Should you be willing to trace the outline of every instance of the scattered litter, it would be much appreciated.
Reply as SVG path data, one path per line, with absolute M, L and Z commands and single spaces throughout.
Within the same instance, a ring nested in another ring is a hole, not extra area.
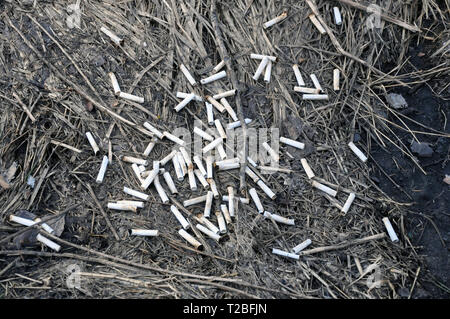
M 408 106 L 407 102 L 406 101 L 402 95 L 394 93 L 389 93 L 387 96 L 387 100 L 388 102 L 393 108 L 398 109 L 407 108 Z
M 35 186 L 35 181 L 36 181 L 34 177 L 30 175 L 29 175 L 27 179 L 27 185 L 29 185 L 33 190 Z

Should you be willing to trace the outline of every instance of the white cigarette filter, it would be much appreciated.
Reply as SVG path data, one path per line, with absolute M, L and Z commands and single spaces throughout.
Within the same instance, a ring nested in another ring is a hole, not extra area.
M 258 166 L 257 164 L 252 158 L 248 157 L 247 156 L 247 160 L 253 167 L 257 168 Z
M 236 89 L 232 89 L 234 90 L 230 90 L 220 93 L 219 93 L 215 95 L 213 95 L 213 98 L 216 100 L 220 100 L 221 98 L 225 98 L 230 96 L 234 96 L 236 91 Z
M 163 166 L 173 158 L 177 153 L 177 152 L 178 151 L 174 150 L 170 153 L 160 161 L 160 165 Z
M 333 72 L 333 87 L 334 91 L 339 91 L 340 89 L 340 73 L 339 69 L 334 69 Z
M 223 60 L 213 68 L 213 72 L 216 73 L 220 71 L 225 65 L 225 61 Z
M 239 161 L 241 160 L 237 157 L 233 158 L 224 160 L 218 161 L 215 162 L 215 165 L 220 167 L 221 166 L 229 164 L 233 164 L 241 162 Z
M 287 12 L 283 12 L 282 14 L 270 20 L 263 24 L 264 29 L 266 29 L 272 26 L 277 23 L 281 22 L 283 20 L 287 17 Z
M 264 213 L 264 217 L 272 219 L 277 222 L 280 223 L 288 225 L 295 225 L 295 220 L 293 219 L 289 219 L 276 214 L 273 214 L 269 212 L 265 211 Z
M 186 207 L 201 203 L 201 202 L 205 202 L 207 198 L 207 195 L 203 195 L 198 197 L 186 200 L 183 202 L 183 206 Z
M 239 197 L 238 199 L 241 203 L 245 204 L 249 204 L 250 202 L 251 201 L 247 198 Z M 223 201 L 225 202 L 229 202 L 229 195 L 223 195 L 222 198 Z
M 334 18 L 336 26 L 337 25 L 341 25 L 342 23 L 342 17 L 340 11 L 338 7 L 333 7 Z
M 123 39 L 120 38 L 111 31 L 105 27 L 101 27 L 101 29 L 100 30 L 108 36 L 116 45 L 120 46 L 122 44 L 123 40 Z
M 145 181 L 144 180 L 142 177 L 144 176 L 143 172 L 139 168 L 137 164 L 133 163 L 131 166 L 133 171 L 135 174 L 138 180 L 141 184 Z
M 270 83 L 271 75 L 272 66 L 272 62 L 269 60 L 265 69 L 264 81 L 267 83 Z
M 96 181 L 96 183 L 102 183 L 106 172 L 107 167 L 109 160 L 108 161 L 108 156 L 105 155 L 103 158 L 98 175 Z
M 142 97 L 137 96 L 132 94 L 123 92 L 122 91 L 119 93 L 119 97 L 135 102 L 139 103 L 141 104 L 145 102 L 144 98 Z
M 113 87 L 114 93 L 116 96 L 120 94 L 121 90 L 116 77 L 114 73 L 110 72 L 108 74 L 109 76 Z
M 255 188 L 251 188 L 250 190 L 249 188 L 249 193 L 258 210 L 258 212 L 262 214 L 264 211 L 264 209 L 259 197 Z
M 292 66 L 294 73 L 298 86 L 305 86 L 305 83 L 302 77 L 301 73 L 297 64 L 295 64 Z M 294 89 L 295 91 L 295 88 Z
M 166 183 L 169 188 L 170 192 L 173 194 L 177 194 L 178 192 L 173 180 L 169 172 L 167 171 L 165 172 L 164 172 L 163 176 Z
M 183 178 L 187 173 L 188 171 L 187 166 L 185 162 L 184 158 L 181 152 L 179 151 L 176 156 L 177 156 L 179 164 L 181 168 L 183 174 Z
M 178 209 L 176 206 L 172 205 L 171 205 L 170 209 L 173 214 L 174 214 L 176 218 L 185 230 L 189 229 L 190 225 L 188 221 L 186 219 Z
M 216 234 L 204 226 L 200 224 L 196 224 L 196 228 L 209 237 L 217 241 L 221 240 L 220 239 L 220 235 Z
M 186 105 L 194 99 L 195 95 L 194 93 L 191 93 L 183 99 L 180 103 L 175 106 L 177 107 L 174 108 L 176 112 L 178 112 L 183 109 Z
M 207 180 L 210 185 L 212 193 L 213 193 L 213 197 L 216 199 L 220 198 L 220 195 L 218 191 L 217 185 L 214 179 L 213 180 L 212 178 Z
M 267 56 L 263 58 L 258 67 L 253 77 L 253 78 L 256 82 L 259 78 L 264 69 L 268 63 L 269 60 Z
M 247 166 L 245 169 L 245 173 L 256 183 L 260 179 L 258 175 L 255 173 Z
M 318 30 L 322 35 L 326 33 L 326 31 L 319 21 L 317 19 L 315 15 L 314 14 L 310 14 L 309 17 L 311 21 Z
M 214 122 L 213 105 L 211 103 L 205 102 L 207 115 L 208 124 L 213 126 Z
M 144 207 L 144 203 L 141 201 L 124 200 L 120 200 L 122 201 L 118 201 L 115 203 L 128 205 L 135 206 L 137 208 L 142 208 Z
M 146 190 L 155 179 L 159 173 L 159 161 L 153 161 L 153 169 L 143 182 L 142 181 L 141 188 L 144 190 Z
M 143 153 L 144 156 L 149 156 L 149 155 L 155 146 L 156 144 L 156 138 L 152 138 L 152 139 L 147 146 Z
M 10 215 L 9 218 L 10 221 L 15 222 L 21 225 L 26 226 L 31 226 L 35 224 L 36 222 L 30 219 L 19 217 L 14 215 Z
M 198 135 L 204 139 L 208 141 L 213 141 L 214 139 L 214 137 L 213 137 L 209 134 L 197 127 L 194 127 L 193 133 Z
M 280 142 L 287 145 L 300 149 L 304 149 L 305 148 L 305 144 L 291 139 L 289 139 L 285 137 L 280 137 Z
M 90 132 L 86 132 L 86 136 L 93 150 L 95 155 L 96 155 L 99 150 L 99 148 L 94 138 Z
M 388 232 L 390 238 L 393 243 L 398 242 L 399 240 L 388 217 L 385 217 L 382 219 L 385 226 Z
M 293 253 L 297 254 L 304 249 L 309 246 L 312 242 L 310 239 L 307 239 L 301 243 L 300 244 L 296 246 L 292 249 Z
M 216 211 L 215 213 L 217 220 L 219 228 L 219 234 L 224 235 L 227 231 L 225 219 L 221 212 L 220 211 Z
M 159 235 L 159 231 L 157 230 L 139 229 L 131 229 L 131 235 L 136 236 L 142 236 L 151 237 L 155 237 Z
M 223 113 L 225 111 L 225 107 L 219 102 L 212 97 L 210 96 L 206 96 L 207 101 L 211 104 L 221 113 Z M 209 123 L 209 120 L 208 121 Z
M 196 191 L 197 190 L 197 186 L 194 172 L 193 168 L 189 168 L 191 169 L 188 169 L 188 176 L 190 188 L 192 191 Z
M 319 90 L 319 92 L 322 92 L 323 90 L 320 84 L 316 75 L 314 74 L 310 74 L 310 77 L 313 82 L 314 85 L 317 90 Z
M 214 122 L 216 128 L 219 134 L 222 139 L 226 139 L 227 137 L 226 133 L 219 119 L 216 119 Z
M 227 205 L 221 204 L 220 207 L 221 210 L 225 219 L 226 223 L 229 224 L 232 222 L 231 216 L 228 209 Z
M 147 166 L 148 165 L 148 161 L 143 159 L 129 156 L 123 156 L 122 159 L 122 161 L 129 163 L 133 163 L 139 165 Z
M 241 126 L 241 122 L 240 121 L 236 121 L 231 123 L 230 122 L 227 126 L 227 129 L 233 129 L 237 128 Z M 244 120 L 246 124 L 248 124 L 252 122 L 252 120 L 248 118 L 245 118 Z
M 346 213 L 347 213 L 351 205 L 355 198 L 355 193 L 350 193 L 344 205 L 341 210 L 341 212 Z
M 203 216 L 206 218 L 209 218 L 210 216 L 211 209 L 212 205 L 213 197 L 213 193 L 212 191 L 208 191 L 206 197 L 206 201 L 205 205 L 204 212 Z
M 183 229 L 180 229 L 178 232 L 181 237 L 182 237 L 189 243 L 196 248 L 196 249 L 201 250 L 203 249 L 203 245 L 198 241 L 191 235 Z
M 364 155 L 360 149 L 352 142 L 351 141 L 348 145 L 350 148 L 357 156 L 362 162 L 366 162 L 368 158 Z
M 128 211 L 137 212 L 137 207 L 133 205 L 122 203 L 108 203 L 107 206 L 107 208 L 113 210 Z
M 213 156 L 210 155 L 206 157 L 206 169 L 207 173 L 206 177 L 209 178 L 213 178 Z
M 124 187 L 123 190 L 123 192 L 131 196 L 133 196 L 143 200 L 146 201 L 149 199 L 149 195 L 143 193 L 132 189 L 127 187 Z
M 179 149 L 183 157 L 185 163 L 186 163 L 188 170 L 193 168 L 193 165 L 191 160 L 190 155 L 184 147 L 180 147 Z
M 204 85 L 212 82 L 223 78 L 227 76 L 226 73 L 226 71 L 221 71 L 221 72 L 214 74 L 204 79 L 202 79 L 201 78 L 200 83 Z
M 181 139 L 170 133 L 166 131 L 162 133 L 164 134 L 164 136 L 173 142 L 182 146 L 185 146 L 186 142 L 185 142 Z
M 223 143 L 222 143 L 217 146 L 217 150 L 221 159 L 223 160 L 227 158 L 227 155 L 223 146 Z
M 169 199 L 165 191 L 159 181 L 159 176 L 156 176 L 154 180 L 154 184 L 157 191 L 163 203 L 165 204 L 169 202 Z
M 277 58 L 274 56 L 270 56 L 258 54 L 251 54 L 250 57 L 251 59 L 255 59 L 262 60 L 266 57 L 271 61 L 275 63 Z
M 193 158 L 194 162 L 203 176 L 206 177 L 207 173 L 205 168 L 204 168 L 202 160 L 198 155 L 194 155 Z
M 235 199 L 234 188 L 230 186 L 227 187 L 228 196 L 229 200 L 228 201 L 228 210 L 231 217 L 234 217 L 235 215 Z M 224 196 L 223 199 L 225 202 Z
M 200 218 L 200 222 L 204 225 L 215 234 L 219 234 L 220 232 L 219 228 L 215 225 L 208 219 L 203 216 Z
M 158 139 L 162 139 L 164 138 L 164 134 L 156 128 L 149 123 L 148 122 L 144 122 L 143 126 L 155 135 Z
M 295 86 L 294 89 L 295 92 L 307 94 L 316 94 L 320 93 L 320 90 L 316 88 L 308 88 L 299 86 Z
M 223 141 L 222 137 L 219 137 L 210 143 L 205 146 L 202 150 L 202 151 L 204 154 L 207 153 L 218 146 L 218 145 L 222 143 Z
M 199 169 L 195 169 L 197 170 L 194 170 L 194 173 L 197 178 L 205 189 L 207 189 L 209 188 L 209 184 L 202 173 Z
M 262 145 L 270 155 L 274 161 L 278 162 L 279 160 L 279 156 L 275 150 L 274 150 L 269 146 L 267 142 L 264 142 Z
M 304 99 L 302 100 L 328 100 L 329 98 L 327 94 L 303 94 L 302 98 Z
M 297 260 L 299 260 L 299 255 L 292 253 L 291 253 L 281 250 L 273 248 L 272 251 L 273 254 L 279 255 L 284 257 L 291 258 Z
M 312 179 L 315 175 L 313 172 L 306 159 L 302 158 L 301 161 L 302 166 L 305 171 L 305 172 L 307 175 L 308 179 Z
M 239 168 L 240 167 L 240 163 L 238 162 L 236 163 L 226 163 L 219 166 L 218 167 L 220 171 L 230 170 Z
M 48 224 L 44 223 L 43 223 L 41 224 L 40 224 L 44 231 L 45 231 L 50 234 L 53 234 L 55 232 L 53 228 L 51 228 Z M 41 219 L 39 218 L 37 218 L 33 221 L 36 223 L 37 223 L 41 222 Z
M 261 180 L 259 180 L 258 179 L 257 184 L 264 192 L 269 198 L 273 200 L 274 199 L 276 198 L 276 194 Z
M 39 233 L 36 237 L 36 240 L 40 242 L 46 246 L 58 252 L 61 248 L 61 246 L 56 243 L 45 237 L 40 234 Z
M 196 85 L 196 81 L 195 80 L 188 70 L 184 65 L 185 64 L 181 64 L 180 67 L 180 69 L 184 75 L 191 85 Z
M 227 112 L 233 120 L 234 121 L 238 121 L 238 118 L 235 112 L 231 106 L 228 102 L 225 97 L 222 97 L 220 100 L 221 103 L 225 108 Z
M 174 154 L 176 155 L 172 157 L 172 161 L 177 178 L 179 181 L 183 181 L 184 179 L 184 175 L 180 164 L 179 161 L 177 154 Z
M 312 186 L 326 193 L 331 196 L 335 197 L 337 193 L 337 192 L 329 187 L 315 181 L 312 181 Z
M 183 99 L 190 95 L 192 93 L 178 92 L 177 91 L 176 96 L 177 98 L 181 98 Z M 194 100 L 200 102 L 204 101 L 202 100 L 204 99 L 200 96 L 194 94 Z

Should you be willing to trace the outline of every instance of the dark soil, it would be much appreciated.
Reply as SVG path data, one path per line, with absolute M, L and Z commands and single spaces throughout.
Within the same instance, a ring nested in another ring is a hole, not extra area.
M 380 188 L 395 200 L 405 203 L 413 203 L 408 209 L 405 226 L 409 238 L 417 253 L 423 257 L 427 280 L 420 282 L 423 286 L 416 292 L 421 295 L 416 297 L 448 298 L 450 294 L 446 288 L 450 287 L 449 265 L 450 212 L 447 206 L 450 200 L 450 186 L 443 181 L 446 174 L 450 176 L 450 142 L 448 138 L 424 134 L 415 134 L 419 141 L 429 143 L 433 150 L 431 157 L 417 157 L 418 162 L 425 171 L 426 175 L 407 157 L 397 148 L 392 145 L 388 145 L 386 150 L 374 144 L 371 150 L 371 156 L 396 183 L 399 187 L 393 184 L 383 172 L 374 166 L 376 173 L 374 177 Z M 396 88 L 390 92 L 400 94 L 407 100 L 408 107 L 400 112 L 411 119 L 440 132 L 449 133 L 450 103 L 444 96 L 450 96 L 449 87 L 442 94 L 444 98 L 436 97 L 432 90 L 436 91 L 445 86 L 448 79 L 443 78 L 431 81 L 412 88 Z M 427 57 L 434 51 L 429 47 L 410 47 L 409 52 L 412 64 L 417 69 L 433 67 L 433 62 Z M 405 145 L 410 146 L 412 138 L 411 134 L 403 130 L 392 128 Z M 410 129 L 414 131 L 428 131 L 409 120 L 403 119 Z M 398 120 L 391 117 L 392 122 L 400 124 Z M 436 229 L 430 220 L 436 224 Z

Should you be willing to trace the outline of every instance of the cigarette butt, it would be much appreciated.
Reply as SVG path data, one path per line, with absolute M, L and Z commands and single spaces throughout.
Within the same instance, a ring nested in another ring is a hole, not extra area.
M 260 179 L 257 183 L 257 184 L 264 192 L 269 198 L 273 200 L 274 199 L 276 198 L 276 194 L 261 180 Z
M 103 182 L 104 176 L 106 172 L 107 166 L 109 161 L 107 156 L 105 155 L 103 158 L 99 172 L 97 177 L 96 182 L 97 183 L 99 184 Z
M 220 208 L 222 212 L 224 217 L 227 224 L 231 224 L 232 222 L 231 216 L 228 209 L 227 205 L 222 204 L 221 203 Z
M 230 122 L 227 126 L 227 129 L 233 129 L 237 128 L 241 126 L 241 122 L 240 121 L 236 121 L 231 123 Z M 246 124 L 248 124 L 252 122 L 252 120 L 247 118 L 244 119 L 244 120 Z
M 197 186 L 195 178 L 195 176 L 193 168 L 189 168 L 191 169 L 188 169 L 188 176 L 190 188 L 192 191 L 196 191 L 197 190 Z
M 312 186 L 326 193 L 331 196 L 335 197 L 337 193 L 337 192 L 329 187 L 319 183 L 315 181 L 312 181 Z
M 342 23 L 342 17 L 340 11 L 338 7 L 333 7 L 334 18 L 336 26 L 337 25 L 341 25 Z
M 208 191 L 206 197 L 206 201 L 205 205 L 204 212 L 203 216 L 207 218 L 211 217 L 210 216 L 210 213 L 212 205 L 213 197 L 213 193 L 212 191 Z
M 107 208 L 113 210 L 117 210 L 128 211 L 137 212 L 137 207 L 133 205 L 122 203 L 108 203 L 107 206 Z
M 175 156 L 177 152 L 178 151 L 174 150 L 170 153 L 160 161 L 160 165 L 163 166 Z
M 131 230 L 130 234 L 134 236 L 141 236 L 150 237 L 154 237 L 159 235 L 159 231 L 157 230 L 139 229 L 131 229 Z
M 344 205 L 341 210 L 342 212 L 347 213 L 351 205 L 355 198 L 355 193 L 350 193 Z
M 271 148 L 266 141 L 262 145 L 270 155 L 274 161 L 278 162 L 279 160 L 279 156 L 276 151 Z
M 211 155 L 206 157 L 206 168 L 207 174 L 206 176 L 209 180 L 209 178 L 213 178 L 213 158 Z
M 256 189 L 252 188 L 250 190 L 249 188 L 249 193 L 258 210 L 258 212 L 262 214 L 264 211 L 264 209 L 262 205 L 258 195 Z
M 329 99 L 327 94 L 303 94 L 302 98 L 304 99 L 302 100 L 327 100 Z
M 219 99 L 231 96 L 234 96 L 236 91 L 236 89 L 232 89 L 234 90 L 230 90 L 220 93 L 219 93 L 215 95 L 213 95 L 213 98 L 216 100 L 221 100 Z
M 315 15 L 313 14 L 311 14 L 308 16 L 311 21 L 318 30 L 322 35 L 326 33 L 326 30 L 324 28 L 317 19 Z
M 181 98 L 183 99 L 190 95 L 192 93 L 178 92 L 177 91 L 176 96 L 177 98 Z M 200 102 L 202 102 L 203 101 L 202 97 L 194 94 L 194 100 Z
M 197 127 L 194 127 L 193 133 L 198 135 L 204 139 L 208 141 L 213 141 L 214 139 L 214 137 L 213 137 L 209 134 Z
M 388 232 L 390 238 L 393 243 L 398 242 L 399 240 L 388 217 L 385 217 L 382 219 L 385 226 Z
M 182 171 L 183 177 L 188 173 L 187 165 L 186 164 L 183 156 L 181 152 L 179 151 L 178 150 L 176 157 L 177 155 L 179 165 L 180 165 Z
M 317 94 L 321 91 L 319 89 L 315 88 L 307 88 L 299 86 L 295 86 L 294 89 L 295 92 L 307 94 Z
M 131 196 L 133 196 L 142 199 L 142 200 L 147 201 L 149 197 L 149 195 L 143 193 L 132 189 L 130 188 L 124 187 L 123 190 L 123 192 Z
M 199 156 L 195 155 L 193 157 L 194 162 L 197 166 L 203 176 L 206 177 L 207 175 L 206 169 L 204 168 L 202 160 Z
M 310 239 L 307 239 L 301 243 L 300 244 L 296 246 L 292 249 L 293 253 L 297 254 L 304 249 L 309 246 L 312 242 Z
M 220 137 L 222 138 L 220 139 L 226 139 L 227 137 L 226 133 L 219 119 L 216 119 L 214 122 L 216 128 L 219 133 Z
M 160 176 L 156 175 L 154 180 L 154 184 L 159 196 L 164 204 L 168 203 L 169 201 L 169 199 L 165 191 L 159 181 L 159 177 Z
M 227 231 L 225 219 L 221 212 L 220 211 L 216 211 L 215 213 L 217 220 L 219 228 L 219 234 L 223 235 L 223 234 L 227 233 Z
M 225 65 L 225 61 L 223 60 L 213 68 L 213 72 L 216 73 L 220 71 Z
M 240 202 L 244 204 L 249 204 L 250 202 L 251 201 L 247 198 L 240 197 L 238 198 L 239 202 Z M 229 195 L 227 196 L 228 195 L 224 195 L 223 194 L 222 199 L 225 202 L 229 202 Z M 236 199 L 235 196 L 234 198 Z
M 298 255 L 281 250 L 273 248 L 272 251 L 273 254 L 279 255 L 285 257 L 291 258 L 297 260 L 299 260 L 299 255 Z
M 266 83 L 270 83 L 271 75 L 272 66 L 272 62 L 269 60 L 266 66 L 265 71 L 264 80 Z
M 305 83 L 300 72 L 299 67 L 297 64 L 295 64 L 292 66 L 297 82 L 298 86 L 305 86 Z
M 238 121 L 238 118 L 235 112 L 231 106 L 228 102 L 225 97 L 222 97 L 220 100 L 221 104 L 225 107 L 226 110 L 233 120 L 234 121 Z
M 148 161 L 143 159 L 129 156 L 123 156 L 122 159 L 122 161 L 129 163 L 133 163 L 139 165 L 147 166 L 148 165 Z
M 207 195 L 203 195 L 198 197 L 186 200 L 183 202 L 183 206 L 186 207 L 194 205 L 199 203 L 204 202 L 206 201 Z
M 340 73 L 339 69 L 334 69 L 333 72 L 333 87 L 334 91 L 339 91 L 340 89 L 340 82 L 339 84 L 340 78 Z
M 182 109 L 190 102 L 194 99 L 195 95 L 194 93 L 190 93 L 174 108 L 176 112 L 178 112 Z
M 287 145 L 300 149 L 304 149 L 305 145 L 305 144 L 294 140 L 283 137 L 280 137 L 280 142 Z
M 315 175 L 313 172 L 306 159 L 302 158 L 301 161 L 302 166 L 306 173 L 308 177 L 308 179 L 312 179 Z
M 126 200 L 123 200 L 115 202 L 118 204 L 130 205 L 133 206 L 137 208 L 142 208 L 144 207 L 144 203 L 141 201 Z
M 211 238 L 217 241 L 221 240 L 220 239 L 220 236 L 217 234 L 216 234 L 207 228 L 200 224 L 196 224 L 196 228 Z
M 132 94 L 126 93 L 121 91 L 119 94 L 119 97 L 135 102 L 139 103 L 141 104 L 145 102 L 144 98 L 142 97 L 137 96 Z
M 231 217 L 234 217 L 235 215 L 235 201 L 234 188 L 230 186 L 227 187 L 228 195 L 228 199 L 229 197 L 228 204 L 228 210 Z
M 163 139 L 164 135 L 164 134 L 149 123 L 148 122 L 144 122 L 143 126 L 156 136 L 159 139 Z
M 181 64 L 180 67 L 181 72 L 183 73 L 186 78 L 192 86 L 196 85 L 196 81 L 195 80 L 188 70 L 184 65 L 185 64 Z
M 94 138 L 90 132 L 86 132 L 86 136 L 93 150 L 95 155 L 96 155 L 99 150 L 99 148 Z
M 203 245 L 198 241 L 191 235 L 184 230 L 185 229 L 180 229 L 178 232 L 181 237 L 182 237 L 189 243 L 196 248 L 196 249 L 201 250 L 203 249 Z
M 218 146 L 218 145 L 222 143 L 223 141 L 222 137 L 219 137 L 205 146 L 202 150 L 203 154 L 207 153 Z
M 319 92 L 322 92 L 323 90 L 317 77 L 315 74 L 310 74 L 310 77 L 313 82 L 314 85 L 317 90 L 319 90 Z
M 202 173 L 199 169 L 195 169 L 197 170 L 194 170 L 194 173 L 197 178 L 205 189 L 207 189 L 209 188 L 209 184 Z
M 169 172 L 167 170 L 163 175 L 164 179 L 172 194 L 177 194 L 178 192 L 173 180 Z
M 181 213 L 176 206 L 172 205 L 171 205 L 170 209 L 173 214 L 174 214 L 176 218 L 180 223 L 182 225 L 183 229 L 187 230 L 190 226 L 189 222 L 186 219 Z
M 40 242 L 46 246 L 58 252 L 61 248 L 61 246 L 56 243 L 45 237 L 40 234 L 39 233 L 36 237 L 36 240 Z
M 227 155 L 224 149 L 223 144 L 224 143 L 222 143 L 217 146 L 217 150 L 221 159 L 223 160 L 227 158 Z
M 275 63 L 277 58 L 274 56 L 270 56 L 258 54 L 251 54 L 250 57 L 251 59 L 255 59 L 262 60 L 266 57 L 271 61 Z
M 226 73 L 226 71 L 221 71 L 221 72 L 214 74 L 204 79 L 201 79 L 200 82 L 203 85 L 207 84 L 212 82 L 223 78 L 227 76 Z
M 362 162 L 366 162 L 368 159 L 356 145 L 352 142 L 351 141 L 348 145 L 350 148 L 357 156 Z
M 170 133 L 166 131 L 162 133 L 164 134 L 164 136 L 173 142 L 180 145 L 181 146 L 185 146 L 186 142 L 185 142 L 181 139 Z
M 269 212 L 265 211 L 264 213 L 264 217 L 272 219 L 277 222 L 280 223 L 288 225 L 295 225 L 295 220 L 293 219 L 289 219 L 276 214 L 273 214 Z
M 114 93 L 117 97 L 120 93 L 121 91 L 116 77 L 114 73 L 110 72 L 108 74 L 109 76 L 113 87 Z
M 264 57 L 260 63 L 253 77 L 253 78 L 256 82 L 259 78 L 259 77 L 268 63 L 269 60 L 268 57 Z
M 217 199 L 220 197 L 220 194 L 219 194 L 215 180 L 211 178 L 207 180 L 211 188 L 212 194 L 213 192 L 213 196 L 216 200 Z
M 225 107 L 220 103 L 212 97 L 210 96 L 206 96 L 206 100 L 211 104 L 221 113 L 223 113 L 225 111 Z M 209 118 L 208 121 L 209 123 Z
M 205 102 L 207 115 L 208 124 L 211 125 L 213 125 L 214 121 L 213 107 L 214 106 L 210 103 Z
M 287 17 L 287 12 L 283 12 L 282 14 L 270 20 L 263 24 L 264 29 L 266 29 L 272 26 L 277 23 L 281 22 L 283 20 Z

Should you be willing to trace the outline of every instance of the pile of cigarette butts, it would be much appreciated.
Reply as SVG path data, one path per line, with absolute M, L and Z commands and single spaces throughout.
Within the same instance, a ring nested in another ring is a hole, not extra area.
M 169 203 L 168 191 L 173 196 L 180 195 L 168 167 L 173 166 L 174 177 L 181 183 L 187 177 L 191 191 L 197 191 L 199 182 L 205 193 L 204 195 L 184 200 L 181 208 L 171 204 L 170 209 L 180 225 L 178 234 L 195 248 L 200 250 L 204 247 L 196 237 L 197 233 L 185 215 L 196 221 L 195 229 L 219 243 L 227 235 L 228 227 L 236 216 L 239 204 L 248 205 L 252 201 L 259 213 L 268 220 L 287 225 L 295 225 L 294 219 L 290 219 L 265 210 L 260 196 L 265 196 L 273 201 L 277 196 L 264 181 L 258 168 L 264 168 L 248 156 L 245 162 L 242 157 L 228 158 L 224 148 L 224 143 L 227 139 L 227 131 L 240 127 L 241 123 L 228 100 L 236 95 L 236 89 L 220 92 L 212 96 L 200 96 L 193 92 L 176 92 L 176 97 L 182 100 L 174 107 L 174 112 L 180 112 L 192 102 L 205 103 L 208 125 L 216 129 L 208 129 L 212 134 L 198 127 L 194 128 L 193 133 L 199 136 L 205 144 L 201 156 L 195 155 L 191 158 L 190 152 L 186 151 L 186 142 L 167 131 L 162 132 L 149 122 L 144 122 L 142 126 L 152 138 L 140 157 L 122 156 L 121 161 L 129 163 L 140 184 L 138 190 L 123 186 L 123 192 L 134 199 L 106 203 L 107 209 L 136 212 L 144 207 L 150 196 L 145 193 L 153 184 L 163 204 Z M 245 168 L 245 173 L 256 186 L 248 189 L 249 198 L 239 198 L 233 185 L 223 185 L 227 192 L 222 197 L 214 178 L 217 171 L 238 170 L 244 162 L 250 163 Z M 292 90 L 303 94 L 303 100 L 328 100 L 328 96 L 315 74 L 309 74 L 314 87 L 307 87 L 298 64 L 291 66 L 298 84 Z M 187 81 L 194 87 L 211 83 L 227 77 L 227 72 L 221 69 L 226 65 L 222 60 L 212 71 L 212 75 L 197 81 L 185 65 L 181 64 L 180 69 Z M 264 82 L 270 82 L 272 68 L 278 57 L 252 53 L 249 58 L 261 61 L 252 78 L 257 82 L 264 71 Z M 312 187 L 329 196 L 336 197 L 337 191 L 317 181 L 313 170 L 305 158 L 301 158 L 301 164 Z M 152 162 L 152 167 L 147 159 L 158 141 L 166 139 L 174 143 L 174 149 L 164 157 Z M 115 96 L 144 104 L 144 98 L 121 91 L 117 78 L 113 73 L 108 73 Z M 299 260 L 301 250 L 313 243 L 308 238 L 292 248 L 291 252 L 273 248 L 273 254 Z M 152 229 L 130 229 L 130 236 L 158 236 L 159 231 Z M 102 183 L 109 163 L 108 156 L 104 155 L 96 180 L 98 184 Z M 299 149 L 304 149 L 304 143 L 281 136 L 278 142 Z M 369 159 L 351 140 L 348 144 L 350 150 L 364 163 Z M 351 192 L 343 205 L 338 205 L 342 213 L 347 213 L 356 197 L 357 193 Z M 222 114 L 226 111 L 231 120 L 225 129 L 220 119 L 215 119 L 213 107 Z M 399 240 L 387 216 L 383 221 L 391 240 L 395 243 Z M 187 207 L 204 203 L 203 215 L 188 214 Z M 285 12 L 279 16 L 263 24 L 265 30 L 288 17 Z M 38 240 L 52 249 L 59 251 L 60 246 L 39 234 Z M 333 91 L 339 91 L 340 69 L 333 69 Z M 275 162 L 279 162 L 279 156 L 266 142 L 261 145 Z M 86 137 L 96 156 L 99 148 L 91 132 L 86 132 Z M 118 46 L 124 41 L 102 26 L 102 31 Z M 313 13 L 308 17 L 321 34 L 327 33 Z M 37 222 L 11 215 L 11 221 L 25 225 L 31 225 Z M 343 22 L 338 8 L 334 6 L 333 11 L 336 25 Z M 42 223 L 42 229 L 50 233 L 52 228 Z M 223 202 L 213 209 L 213 199 Z M 265 170 L 282 171 L 284 170 L 264 166 Z M 218 157 L 211 155 L 211 151 L 217 151 Z M 245 118 L 248 125 L 253 120 Z M 165 186 L 160 182 L 164 180 Z M 258 193 L 257 188 L 262 192 Z

